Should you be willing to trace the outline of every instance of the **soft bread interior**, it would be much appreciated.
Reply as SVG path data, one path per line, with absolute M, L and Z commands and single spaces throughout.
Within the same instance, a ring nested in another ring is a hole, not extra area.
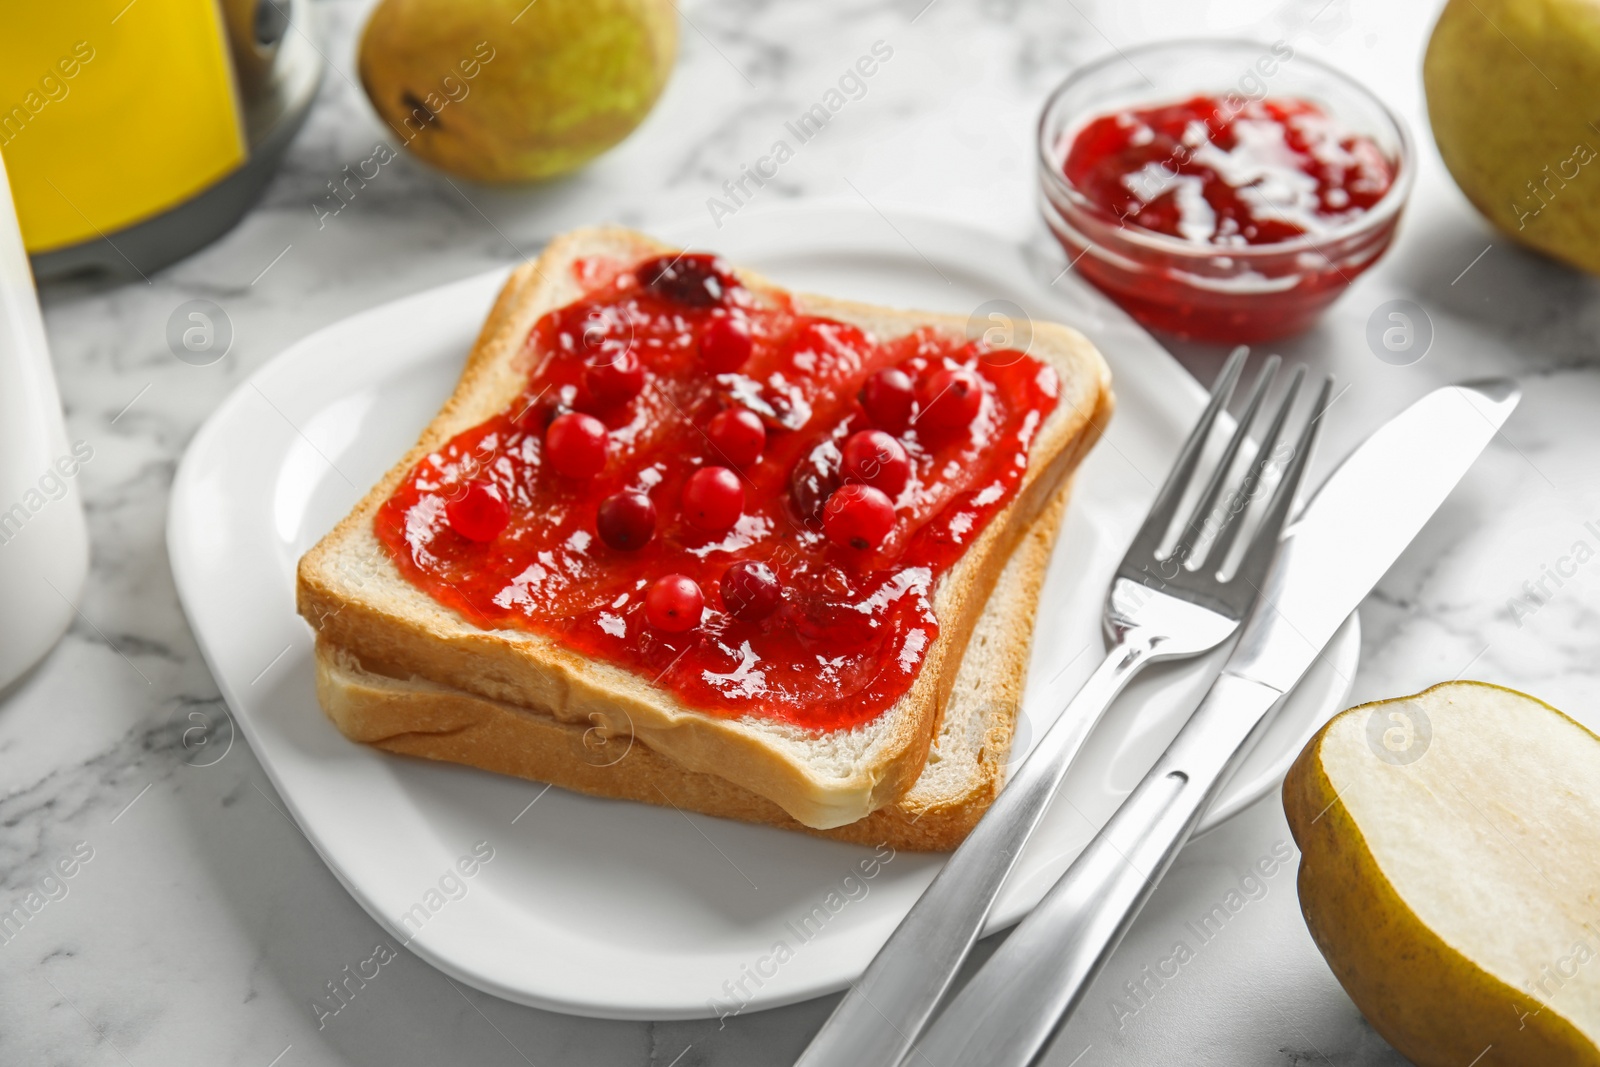
M 714 774 L 771 800 L 802 824 L 822 829 L 851 823 L 898 798 L 916 781 L 971 630 L 1011 550 L 1097 438 L 1111 410 L 1108 371 L 1094 348 L 1075 330 L 1037 323 L 1029 354 L 1053 364 L 1062 382 L 1061 400 L 1036 437 L 1028 472 L 1016 499 L 994 519 L 938 585 L 933 598 L 942 629 L 909 693 L 877 719 L 852 729 L 818 732 L 752 716 L 737 718 L 703 713 L 621 667 L 585 659 L 546 637 L 522 630 L 479 630 L 402 578 L 372 532 L 373 514 L 411 467 L 431 449 L 505 407 L 520 390 L 528 371 L 523 341 L 537 317 L 582 295 L 571 268 L 582 257 L 609 256 L 628 263 L 674 251 L 627 230 L 582 230 L 553 241 L 539 260 L 513 272 L 478 340 L 456 391 L 419 443 L 333 532 L 301 560 L 299 608 L 327 643 L 355 654 L 365 668 L 390 677 L 419 678 L 494 701 L 541 711 L 561 722 L 639 738 L 683 768 Z M 962 332 L 965 319 L 889 310 L 818 297 L 796 296 L 800 309 L 856 324 L 884 338 L 926 325 Z M 775 293 L 774 287 L 753 274 L 740 275 L 756 293 Z

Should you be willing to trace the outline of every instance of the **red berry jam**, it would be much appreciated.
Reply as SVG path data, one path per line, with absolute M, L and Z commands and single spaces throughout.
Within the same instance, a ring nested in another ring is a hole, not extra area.
M 919 391 L 921 407 L 915 419 L 922 432 L 944 436 L 961 430 L 968 426 L 976 416 L 982 402 L 981 386 L 972 372 L 965 368 L 944 369 L 925 379 Z
M 1286 96 L 1252 100 L 1201 95 L 1179 102 L 1100 115 L 1077 128 L 1059 166 L 1067 184 L 1091 209 L 1052 201 L 1052 223 L 1078 270 L 1146 325 L 1195 339 L 1230 342 L 1268 339 L 1301 330 L 1388 246 L 1396 216 L 1374 232 L 1347 239 L 1353 225 L 1382 201 L 1397 179 L 1397 165 L 1370 137 L 1346 129 L 1314 102 Z M 1181 247 L 1139 240 L 1141 232 L 1179 240 Z
M 743 512 L 745 500 L 744 488 L 738 475 L 727 467 L 712 466 L 701 468 L 690 475 L 684 485 L 682 495 L 682 512 L 685 519 L 700 530 L 712 533 L 721 533 L 730 529 L 737 523 Z
M 743 468 L 755 463 L 760 457 L 766 443 L 766 429 L 760 418 L 747 408 L 731 407 L 721 411 L 709 421 L 706 432 L 708 441 L 719 457 L 736 467 Z
M 883 491 L 867 485 L 849 483 L 835 491 L 829 498 L 824 509 L 824 529 L 829 539 L 837 546 L 857 552 L 869 552 L 880 547 L 895 523 L 895 513 L 892 501 Z
M 540 319 L 529 336 L 526 392 L 504 411 L 437 448 L 411 471 L 376 516 L 375 531 L 407 579 L 481 626 L 521 628 L 549 636 L 579 653 L 631 669 L 711 714 L 763 716 L 821 730 L 851 727 L 875 718 L 910 688 L 940 627 L 930 604 L 934 584 L 1016 494 L 1035 433 L 1058 401 L 1054 370 L 1014 351 L 996 358 L 979 342 L 924 329 L 889 341 L 749 291 L 710 256 L 687 255 L 632 265 L 578 264 L 573 275 L 594 285 L 585 297 Z M 626 340 L 644 375 L 638 394 L 614 407 L 593 405 L 586 384 L 597 346 L 596 322 Z M 934 436 L 918 428 L 917 387 L 958 370 L 976 399 L 969 421 Z M 474 540 L 452 527 L 447 506 L 462 483 L 490 483 L 508 505 L 508 521 L 490 540 Z M 751 345 L 738 362 L 706 359 L 706 334 L 735 319 Z M 860 399 L 867 381 L 886 368 L 897 372 L 890 393 L 910 401 L 902 421 L 894 404 L 875 405 L 881 424 Z M 894 501 L 860 477 L 904 481 Z M 720 448 L 707 430 L 722 417 Z M 539 405 L 549 396 L 576 410 Z M 848 448 L 855 480 L 841 467 Z
M 741 317 L 718 316 L 711 319 L 702 332 L 699 345 L 701 358 L 705 367 L 715 373 L 733 372 L 739 369 L 751 355 L 753 345 L 748 326 Z
M 598 418 L 582 413 L 571 412 L 557 416 L 549 425 L 544 434 L 544 451 L 554 472 L 576 479 L 589 479 L 602 470 L 606 464 L 608 441 L 607 428 Z
M 898 497 L 910 479 L 911 467 L 909 458 L 897 439 L 882 430 L 864 430 L 851 435 L 844 444 L 841 455 L 841 470 L 845 478 L 863 483 L 881 491 L 892 501 Z
M 650 585 L 645 597 L 644 612 L 646 622 L 657 630 L 667 633 L 682 634 L 698 626 L 702 618 L 704 602 L 703 592 L 694 580 L 684 575 L 674 574 L 658 579 Z
M 909 425 L 916 399 L 914 383 L 904 371 L 896 367 L 886 367 L 867 377 L 860 394 L 860 400 L 867 415 L 878 427 L 895 434 L 903 432 Z
M 591 403 L 602 408 L 611 408 L 631 400 L 642 389 L 644 382 L 644 372 L 636 356 L 630 351 L 625 350 L 613 356 L 591 359 L 585 374 L 585 384 Z
M 633 551 L 643 547 L 653 537 L 657 518 L 653 500 L 644 492 L 624 490 L 613 494 L 601 501 L 596 511 L 596 529 L 602 541 L 611 548 L 621 551 Z
M 494 540 L 508 523 L 510 511 L 497 486 L 482 481 L 471 481 L 461 487 L 461 491 L 448 501 L 445 507 L 447 519 L 451 528 L 469 541 L 482 542 Z
M 769 565 L 759 560 L 744 560 L 733 563 L 724 573 L 720 588 L 724 609 L 740 620 L 757 621 L 771 615 L 780 605 L 782 597 L 782 585 Z

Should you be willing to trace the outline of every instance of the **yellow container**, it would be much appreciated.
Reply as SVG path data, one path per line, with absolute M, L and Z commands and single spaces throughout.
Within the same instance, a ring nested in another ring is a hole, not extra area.
M 283 0 L 130 0 L 71 0 L 67 3 L 8 4 L 0 40 L 0 141 L 25 242 L 38 272 L 48 274 L 100 266 L 121 273 L 147 273 L 223 233 L 254 200 L 310 104 L 321 69 L 302 25 L 304 3 Z

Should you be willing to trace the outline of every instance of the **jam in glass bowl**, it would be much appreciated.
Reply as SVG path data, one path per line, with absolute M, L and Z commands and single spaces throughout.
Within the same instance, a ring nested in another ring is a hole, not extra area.
M 1289 43 L 1191 40 L 1144 45 L 1082 67 L 1052 93 L 1040 118 L 1038 146 L 1042 212 L 1075 269 L 1146 326 L 1187 339 L 1231 343 L 1267 340 L 1300 332 L 1390 245 L 1416 166 L 1410 142 L 1398 118 L 1366 89 L 1332 68 L 1298 53 Z

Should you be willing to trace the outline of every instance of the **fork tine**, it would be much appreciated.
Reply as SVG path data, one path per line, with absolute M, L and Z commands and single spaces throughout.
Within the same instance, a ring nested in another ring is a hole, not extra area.
M 1288 520 L 1299 485 L 1309 464 L 1309 458 L 1318 433 L 1320 420 L 1327 407 L 1333 379 L 1325 376 L 1310 418 L 1300 435 L 1293 458 L 1276 490 L 1260 527 L 1246 551 L 1237 574 L 1256 586 L 1262 580 L 1277 550 L 1281 533 Z
M 1306 375 L 1306 368 L 1302 365 L 1295 369 L 1283 398 L 1239 489 L 1237 499 L 1243 502 L 1242 506 L 1229 509 L 1208 553 L 1208 563 L 1215 562 L 1211 570 L 1218 573 L 1223 567 L 1242 527 L 1244 515 L 1248 510 L 1277 445 Z
M 1228 477 L 1240 448 L 1247 437 L 1266 393 L 1275 378 L 1282 360 L 1274 354 L 1263 365 L 1259 372 L 1245 409 L 1236 424 L 1236 428 L 1195 506 L 1169 558 L 1182 565 L 1189 559 Z
M 1152 557 L 1162 541 L 1193 474 L 1219 412 L 1228 404 L 1249 351 L 1247 346 L 1239 346 L 1232 353 L 1217 377 L 1210 400 L 1190 435 L 1184 444 L 1174 465 L 1130 547 L 1127 558 Z

